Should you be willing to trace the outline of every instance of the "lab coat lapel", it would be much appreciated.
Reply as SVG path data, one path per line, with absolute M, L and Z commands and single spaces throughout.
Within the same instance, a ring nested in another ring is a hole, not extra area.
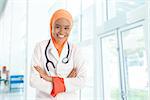
M 68 52 L 68 43 L 67 41 L 64 45 L 63 49 L 60 56 L 61 62 L 62 60 L 62 59 L 66 57 Z
M 53 43 L 51 39 L 50 42 L 50 51 L 53 57 L 58 61 L 59 59 L 58 53 L 55 47 L 54 46 L 54 45 Z

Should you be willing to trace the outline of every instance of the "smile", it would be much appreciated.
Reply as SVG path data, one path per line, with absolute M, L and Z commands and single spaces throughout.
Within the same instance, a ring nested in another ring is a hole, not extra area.
M 57 34 L 57 37 L 62 38 L 64 38 L 66 36 L 64 35 Z

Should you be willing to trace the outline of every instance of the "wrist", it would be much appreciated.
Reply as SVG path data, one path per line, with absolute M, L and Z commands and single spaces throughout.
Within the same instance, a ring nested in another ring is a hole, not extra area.
M 53 82 L 53 80 L 51 76 L 48 76 L 48 80 L 49 82 Z

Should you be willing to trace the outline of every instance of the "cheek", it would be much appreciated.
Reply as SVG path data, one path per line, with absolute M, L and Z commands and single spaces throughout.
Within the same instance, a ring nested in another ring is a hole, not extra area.
M 58 32 L 58 29 L 55 28 L 53 32 L 56 33 Z

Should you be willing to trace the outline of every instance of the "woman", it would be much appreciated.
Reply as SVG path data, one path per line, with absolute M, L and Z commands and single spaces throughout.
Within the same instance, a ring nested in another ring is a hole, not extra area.
M 70 34 L 71 28 L 72 30 L 73 20 L 71 14 L 67 11 L 63 9 L 60 9 L 55 12 L 52 17 L 50 23 L 50 34 L 51 38 L 52 39 L 43 41 L 37 44 L 34 50 L 34 54 L 33 55 L 31 73 L 30 78 L 30 82 L 32 87 L 36 88 L 36 95 L 37 99 L 46 100 L 44 99 L 51 100 L 78 100 L 78 98 L 77 91 L 83 87 L 85 86 L 86 78 L 86 69 L 87 65 L 82 53 L 81 52 L 76 46 L 72 44 L 67 41 Z

